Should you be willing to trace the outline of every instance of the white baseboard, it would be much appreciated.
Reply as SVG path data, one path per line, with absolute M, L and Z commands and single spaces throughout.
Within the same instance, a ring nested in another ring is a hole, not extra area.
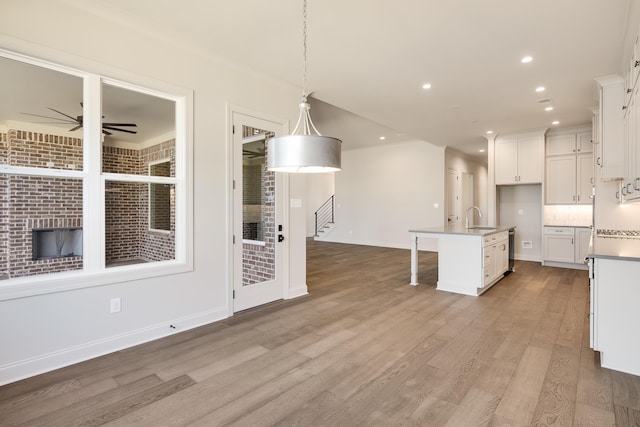
M 140 344 L 168 336 L 227 318 L 230 314 L 227 307 L 216 309 L 198 313 L 129 332 L 65 349 L 9 364 L 0 367 L 0 385 L 6 384 L 47 372 L 114 352 Z
M 295 287 L 288 290 L 288 294 L 286 299 L 291 299 L 306 295 L 308 295 L 308 288 L 305 282 L 302 286 Z

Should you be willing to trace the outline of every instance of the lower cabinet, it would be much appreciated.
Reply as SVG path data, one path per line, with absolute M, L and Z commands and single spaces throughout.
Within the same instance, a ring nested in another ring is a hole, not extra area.
M 556 263 L 562 263 L 561 267 L 586 269 L 585 258 L 587 254 L 591 233 L 591 229 L 587 227 L 555 227 L 545 226 L 543 237 L 543 264 L 552 266 Z
M 508 268 L 509 247 L 508 246 L 508 232 L 501 232 L 484 237 L 483 246 L 483 286 L 487 286 L 503 275 Z
M 640 275 L 640 261 L 600 258 L 590 259 L 590 285 L 591 289 L 590 314 L 590 344 L 593 349 L 600 352 L 601 366 L 607 368 L 640 376 L 640 342 L 637 338 L 637 329 L 640 322 L 640 310 L 638 310 L 638 301 L 640 301 L 640 287 L 632 281 Z

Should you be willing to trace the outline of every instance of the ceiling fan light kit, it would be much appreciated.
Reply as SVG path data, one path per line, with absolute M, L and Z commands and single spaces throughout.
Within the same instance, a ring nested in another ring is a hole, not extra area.
M 307 66 L 306 50 L 307 8 L 307 0 L 303 0 L 303 90 L 302 101 L 299 105 L 300 111 L 298 121 L 291 135 L 280 136 L 271 138 L 267 141 L 268 151 L 268 169 L 277 172 L 302 173 L 311 173 L 334 172 L 341 170 L 341 139 L 321 135 L 315 127 L 309 115 L 310 106 L 307 101 L 307 92 L 306 88 L 307 78 L 306 74 Z

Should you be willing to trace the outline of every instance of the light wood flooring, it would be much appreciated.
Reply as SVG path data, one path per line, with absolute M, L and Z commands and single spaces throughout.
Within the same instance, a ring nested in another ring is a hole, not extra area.
M 309 296 L 278 302 L 236 314 L 232 318 L 19 382 L 0 388 L 0 426 L 93 426 L 242 425 L 321 426 L 445 426 L 515 426 L 540 425 L 577 426 L 640 425 L 640 377 L 600 368 L 588 341 L 588 280 L 586 271 L 542 267 L 539 263 L 517 262 L 516 271 L 478 298 L 435 291 L 437 254 L 420 252 L 420 287 L 409 287 L 409 251 L 308 241 L 308 274 Z

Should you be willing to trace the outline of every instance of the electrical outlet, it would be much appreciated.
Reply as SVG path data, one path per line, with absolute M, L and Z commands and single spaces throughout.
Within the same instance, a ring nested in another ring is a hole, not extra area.
M 533 241 L 522 241 L 522 248 L 527 249 L 531 249 L 533 247 L 532 242 Z
M 112 298 L 110 301 L 110 313 L 116 313 L 121 311 L 121 298 L 117 297 L 119 298 Z

